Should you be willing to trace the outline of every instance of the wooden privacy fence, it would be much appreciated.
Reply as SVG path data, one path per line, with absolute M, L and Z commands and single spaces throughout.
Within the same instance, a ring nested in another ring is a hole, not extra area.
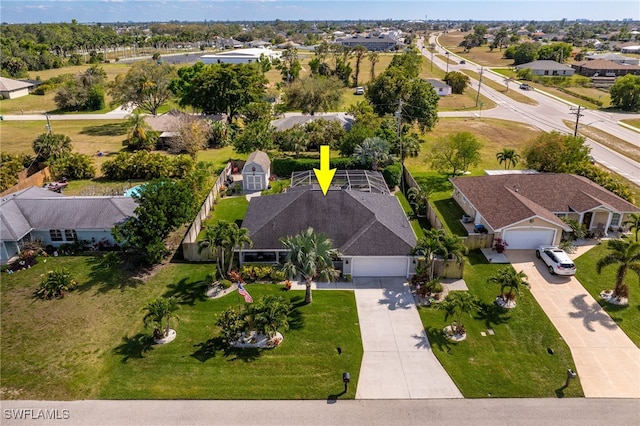
M 470 250 L 485 248 L 491 247 L 494 239 L 494 234 L 480 234 L 472 233 L 465 237 L 461 237 L 465 246 Z
M 229 162 L 214 184 L 212 188 L 203 203 L 200 210 L 192 223 L 188 229 L 182 242 L 183 256 L 185 260 L 192 261 L 206 261 L 211 259 L 211 251 L 208 249 L 199 254 L 197 237 L 201 230 L 203 221 L 207 218 L 215 201 L 219 194 L 220 188 L 225 185 L 228 178 L 232 171 L 232 164 Z
M 18 177 L 19 181 L 17 184 L 0 193 L 0 197 L 28 188 L 33 186 L 40 187 L 51 178 L 50 172 L 48 167 L 46 167 L 41 170 L 27 177 L 27 171 L 26 169 L 19 173 Z

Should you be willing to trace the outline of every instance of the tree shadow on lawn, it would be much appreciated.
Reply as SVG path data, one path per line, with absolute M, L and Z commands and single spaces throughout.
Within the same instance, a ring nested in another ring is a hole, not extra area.
M 450 355 L 452 350 L 457 344 L 457 343 L 452 342 L 445 337 L 442 329 L 437 329 L 433 327 L 430 327 L 425 329 L 429 342 L 432 348 L 437 347 L 441 351 Z
M 482 320 L 487 328 L 491 328 L 496 325 L 507 323 L 511 317 L 508 310 L 494 303 L 486 303 L 481 301 L 477 303 L 478 310 L 477 314 L 474 319 Z
M 139 272 L 128 268 L 121 263 L 117 265 L 108 268 L 101 265 L 102 256 L 98 255 L 93 255 L 89 262 L 91 269 L 88 275 L 88 280 L 77 287 L 78 292 L 83 293 L 95 288 L 98 293 L 104 294 L 113 290 L 124 290 L 128 288 L 134 288 L 144 283 L 142 280 L 135 278 L 136 274 Z
M 188 278 L 183 278 L 177 283 L 168 285 L 168 290 L 162 297 L 173 297 L 177 299 L 178 303 L 192 306 L 197 302 L 207 301 L 206 291 L 207 287 L 206 283 L 202 281 L 196 282 L 191 282 L 186 279 Z
M 292 307 L 288 317 L 289 329 L 293 330 L 300 329 L 304 328 L 304 316 L 302 312 L 299 308 L 307 305 L 304 302 L 304 297 L 298 296 L 293 296 L 290 300 Z
M 128 128 L 127 123 L 123 121 L 124 122 L 111 123 L 87 127 L 82 130 L 80 134 L 95 136 L 113 136 L 126 135 Z
M 228 346 L 221 335 L 208 340 L 205 342 L 194 345 L 198 349 L 190 355 L 192 357 L 201 362 L 205 362 L 211 358 L 214 358 L 218 353 L 222 353 L 222 356 L 230 361 L 240 360 L 246 362 L 250 362 L 255 360 L 261 356 L 263 349 L 259 348 L 237 348 Z
M 127 363 L 129 359 L 133 358 L 140 359 L 144 358 L 144 355 L 152 350 L 155 343 L 152 336 L 148 334 L 139 333 L 132 337 L 127 336 L 123 337 L 123 343 L 116 347 L 113 351 L 116 355 L 122 355 L 123 357 L 121 361 L 123 363 Z

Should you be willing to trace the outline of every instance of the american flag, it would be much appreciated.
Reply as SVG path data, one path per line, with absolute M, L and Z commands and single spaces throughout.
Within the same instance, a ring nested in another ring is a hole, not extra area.
M 253 301 L 252 297 L 251 296 L 241 283 L 238 283 L 238 293 L 243 296 L 246 302 L 248 303 L 252 303 Z

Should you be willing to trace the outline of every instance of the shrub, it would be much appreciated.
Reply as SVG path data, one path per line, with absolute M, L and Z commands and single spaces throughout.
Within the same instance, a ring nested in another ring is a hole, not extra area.
M 114 180 L 142 179 L 147 180 L 159 178 L 184 178 L 194 167 L 194 163 L 192 159 L 187 156 L 169 156 L 159 153 L 150 153 L 146 151 L 138 151 L 134 153 L 120 152 L 112 159 L 104 162 L 101 169 L 106 179 Z
M 41 298 L 49 300 L 55 298 L 63 298 L 66 292 L 71 290 L 76 286 L 76 282 L 67 268 L 61 268 L 52 271 L 48 271 L 43 277 L 41 281 L 40 286 L 36 291 L 35 294 Z
M 320 168 L 320 163 L 319 158 L 302 158 L 298 159 L 290 158 L 277 158 L 273 160 L 271 165 L 273 174 L 280 176 L 290 176 L 295 171 L 302 171 L 311 170 L 314 168 Z M 356 159 L 345 157 L 339 157 L 330 159 L 330 167 L 340 169 L 357 169 L 361 167 Z
M 227 279 L 224 279 L 220 281 L 219 284 L 223 289 L 227 289 L 231 287 L 232 286 L 232 282 L 231 281 Z
M 390 165 L 389 165 L 384 168 L 382 173 L 386 183 L 390 188 L 394 188 L 399 185 L 401 181 L 402 167 L 401 163 L 395 163 Z
M 273 268 L 272 273 L 271 271 L 270 277 L 273 282 L 280 282 L 285 280 L 286 276 L 285 272 L 282 270 L 277 269 Z
M 75 153 L 70 153 L 53 161 L 50 165 L 50 169 L 53 176 L 58 179 L 65 177 L 69 179 L 92 179 L 95 175 L 96 171 L 91 157 L 85 154 Z
M 270 264 L 252 264 L 248 265 L 244 265 L 241 269 L 240 273 L 243 279 L 248 280 L 262 280 L 267 277 L 270 277 L 274 270 L 274 266 Z

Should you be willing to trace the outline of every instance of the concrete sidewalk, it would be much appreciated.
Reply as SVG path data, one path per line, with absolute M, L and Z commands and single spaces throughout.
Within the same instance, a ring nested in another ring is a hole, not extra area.
M 525 271 L 531 286 L 531 292 L 570 348 L 584 393 L 586 397 L 610 398 L 640 398 L 640 350 L 618 326 L 585 289 L 575 277 L 560 277 L 550 275 L 542 261 L 535 259 L 535 250 L 507 250 L 507 255 L 516 271 Z M 587 248 L 581 246 L 577 254 L 584 252 Z
M 462 398 L 462 395 L 435 356 L 432 351 L 406 280 L 401 278 L 355 278 L 355 294 L 364 353 L 357 388 L 356 399 L 411 399 L 434 398 Z

